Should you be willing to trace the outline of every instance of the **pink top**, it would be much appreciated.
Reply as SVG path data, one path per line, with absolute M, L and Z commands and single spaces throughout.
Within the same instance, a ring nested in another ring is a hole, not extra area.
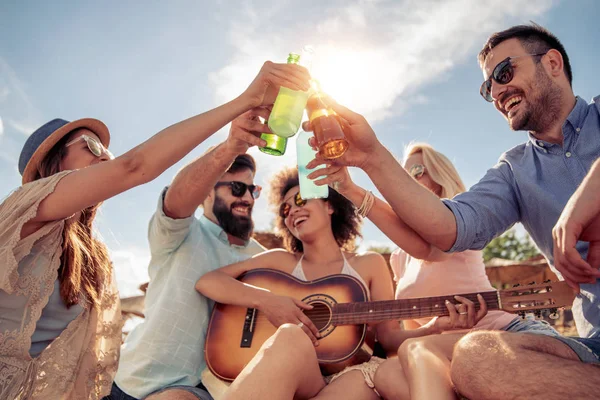
M 401 249 L 398 249 L 391 254 L 390 262 L 397 284 L 395 299 L 440 296 L 494 290 L 487 277 L 481 251 L 474 251 L 468 250 L 463 252 L 451 254 L 449 259 L 438 262 L 429 262 L 413 258 Z M 490 310 L 473 329 L 500 330 L 508 325 L 517 316 L 500 310 Z M 414 320 L 421 325 L 427 324 L 432 318 L 423 318 Z

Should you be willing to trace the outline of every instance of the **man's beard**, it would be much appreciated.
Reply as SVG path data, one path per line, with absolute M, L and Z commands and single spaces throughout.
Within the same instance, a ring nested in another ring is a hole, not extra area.
M 526 104 L 518 111 L 522 114 L 510 120 L 509 121 L 510 128 L 515 131 L 527 131 L 543 133 L 550 128 L 560 113 L 561 103 L 561 94 L 560 89 L 547 75 L 541 65 L 537 65 L 535 77 L 530 86 L 531 89 L 529 95 L 525 99 Z
M 253 231 L 253 222 L 251 216 L 252 207 L 248 202 L 242 201 L 235 201 L 229 208 L 221 197 L 215 195 L 215 200 L 213 206 L 213 213 L 222 229 L 227 233 L 243 240 L 249 240 Z M 249 208 L 249 216 L 238 216 L 234 215 L 232 209 L 237 206 L 245 206 Z

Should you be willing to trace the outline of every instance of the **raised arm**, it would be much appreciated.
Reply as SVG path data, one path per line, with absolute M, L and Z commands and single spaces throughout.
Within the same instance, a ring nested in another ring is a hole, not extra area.
M 259 254 L 247 260 L 226 266 L 204 274 L 196 283 L 196 290 L 205 296 L 219 303 L 234 305 L 250 308 L 255 308 L 264 313 L 270 322 L 276 327 L 286 323 L 298 324 L 302 322 L 305 331 L 314 343 L 318 344 L 317 339 L 319 335 L 318 330 L 310 320 L 302 313 L 301 309 L 311 309 L 312 306 L 290 297 L 272 294 L 269 290 L 244 283 L 236 279 L 245 272 L 259 268 L 268 268 L 281 270 L 285 272 L 291 272 L 282 268 L 282 258 L 292 256 L 284 250 L 276 249 Z
M 511 185 L 510 167 L 504 163 L 500 163 L 489 171 L 481 181 L 467 192 L 462 193 L 454 198 L 462 201 L 442 201 L 434 194 L 414 180 L 387 149 L 380 143 L 364 117 L 351 111 L 329 99 L 328 104 L 341 116 L 345 134 L 350 144 L 348 151 L 340 158 L 330 161 L 319 159 L 310 162 L 307 168 L 312 168 L 321 163 L 356 166 L 364 170 L 400 219 L 414 230 L 427 242 L 444 251 L 450 250 L 479 249 L 496 236 L 518 221 L 519 213 L 514 191 Z
M 181 219 L 192 215 L 196 209 L 205 199 L 218 180 L 226 171 L 238 155 L 245 153 L 252 145 L 260 145 L 260 139 L 256 136 L 263 132 L 266 125 L 259 123 L 258 116 L 268 119 L 269 109 L 262 107 L 257 107 L 243 114 L 232 122 L 231 128 L 227 140 L 185 167 L 176 175 L 165 196 L 164 207 L 165 214 L 172 218 Z
M 364 170 L 397 215 L 402 221 L 412 228 L 427 242 L 444 251 L 450 249 L 456 240 L 457 228 L 453 213 L 441 202 L 439 198 L 414 180 L 387 149 L 379 142 L 371 127 L 363 116 L 353 112 L 337 103 L 330 97 L 325 100 L 341 118 L 344 126 L 344 132 L 351 145 L 343 156 L 330 162 L 334 165 L 343 166 L 356 166 Z M 307 167 L 312 168 L 326 161 L 318 159 L 310 163 Z M 306 124 L 304 129 L 311 129 Z
M 427 242 L 416 232 L 401 220 L 391 207 L 384 201 L 374 196 L 374 201 L 373 206 L 366 216 L 391 240 L 399 247 L 415 258 L 430 261 L 440 261 L 448 258 L 448 255 Z M 367 191 L 353 182 L 348 172 L 347 167 L 331 166 L 314 171 L 309 177 L 325 177 L 317 180 L 316 184 L 330 184 L 337 182 L 337 191 L 348 199 L 357 207 L 359 207 L 367 195 Z
M 61 180 L 52 194 L 41 203 L 36 216 L 30 223 L 36 223 L 69 217 L 75 213 L 105 200 L 133 187 L 150 181 L 158 176 L 166 169 L 181 159 L 195 147 L 234 118 L 255 107 L 272 104 L 281 85 L 291 88 L 304 90 L 309 88 L 308 82 L 309 76 L 307 70 L 299 66 L 266 62 L 257 76 L 244 93 L 234 100 L 212 110 L 170 126 L 116 159 L 99 163 L 73 172 Z M 257 122 L 253 128 L 260 132 L 265 131 L 268 127 Z M 253 144 L 261 144 L 260 139 L 254 137 Z
M 585 179 L 570 199 L 563 211 L 553 230 L 554 258 L 554 264 L 565 280 L 572 287 L 579 292 L 579 283 L 595 283 L 600 276 L 600 158 L 593 165 Z M 585 261 L 575 247 L 580 240 L 589 242 L 587 261 Z

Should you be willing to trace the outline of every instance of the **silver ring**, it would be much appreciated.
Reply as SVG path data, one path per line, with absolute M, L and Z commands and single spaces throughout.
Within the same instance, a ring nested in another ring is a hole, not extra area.
M 459 315 L 464 315 L 468 314 L 466 311 L 464 312 L 458 312 Z
M 304 326 L 303 322 L 301 322 L 297 324 L 298 326 L 298 327 L 302 328 Z
M 332 184 L 332 188 L 337 191 L 339 187 L 339 183 L 338 181 L 334 181 Z

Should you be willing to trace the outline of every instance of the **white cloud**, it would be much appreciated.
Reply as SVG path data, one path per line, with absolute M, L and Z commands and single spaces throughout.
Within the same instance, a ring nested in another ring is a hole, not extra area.
M 265 60 L 284 61 L 289 51 L 298 51 L 304 44 L 311 44 L 316 50 L 313 66 L 313 75 L 320 80 L 324 89 L 341 103 L 364 115 L 372 122 L 400 113 L 411 105 L 427 103 L 428 99 L 418 91 L 424 86 L 444 78 L 445 73 L 469 56 L 473 58 L 469 62 L 476 62 L 474 55 L 491 32 L 541 16 L 553 5 L 552 0 L 450 0 L 362 1 L 338 1 L 339 6 L 320 6 L 303 3 L 284 2 L 273 8 L 271 2 L 253 2 L 228 19 L 231 25 L 229 38 L 232 48 L 230 62 L 210 75 L 209 80 L 214 89 L 216 102 L 220 104 L 239 95 L 253 79 Z M 284 157 L 267 156 L 255 149 L 250 151 L 258 163 L 258 183 L 266 187 L 271 175 L 286 165 L 295 165 L 295 138 L 292 138 Z M 265 200 L 261 198 L 255 207 L 254 218 L 258 230 L 269 229 L 274 215 L 265 205 Z M 225 129 L 218 134 L 224 138 Z
M 231 20 L 230 41 L 235 50 L 229 64 L 212 74 L 210 80 L 215 88 L 217 102 L 221 103 L 239 94 L 247 86 L 266 59 L 281 60 L 303 42 L 312 44 L 316 51 L 313 73 L 337 100 L 360 112 L 371 121 L 382 119 L 400 111 L 397 107 L 410 102 L 421 87 L 442 78 L 444 73 L 476 51 L 490 33 L 514 23 L 520 23 L 540 16 L 552 6 L 552 0 L 487 0 L 455 0 L 449 1 L 422 0 L 418 1 L 365 1 L 343 2 L 344 6 L 318 9 L 319 18 L 303 19 L 300 13 L 304 5 L 289 3 L 278 11 L 274 11 L 265 6 L 269 13 L 268 18 L 257 19 L 257 15 L 263 15 L 261 6 L 256 4 L 240 18 Z M 298 13 L 302 23 L 287 24 L 275 23 L 286 15 Z M 267 19 L 274 24 L 264 23 Z
M 33 104 L 27 90 L 27 85 L 18 78 L 17 74 L 8 63 L 0 57 L 0 113 L 4 118 L 6 124 L 5 128 L 10 127 L 27 136 L 33 132 L 40 124 L 40 113 Z
M 32 133 L 42 124 L 27 120 L 19 121 L 11 119 L 7 119 L 7 123 L 13 128 L 20 133 L 28 137 Z
M 149 250 L 137 247 L 129 247 L 118 250 L 114 250 L 110 251 L 110 256 L 113 262 L 116 277 L 120 295 L 122 297 L 128 297 L 138 295 L 142 293 L 139 289 L 140 285 L 149 281 L 148 270 L 148 266 L 150 259 Z
M 1 116 L 0 118 L 0 136 L 2 136 L 4 132 L 4 126 Z

